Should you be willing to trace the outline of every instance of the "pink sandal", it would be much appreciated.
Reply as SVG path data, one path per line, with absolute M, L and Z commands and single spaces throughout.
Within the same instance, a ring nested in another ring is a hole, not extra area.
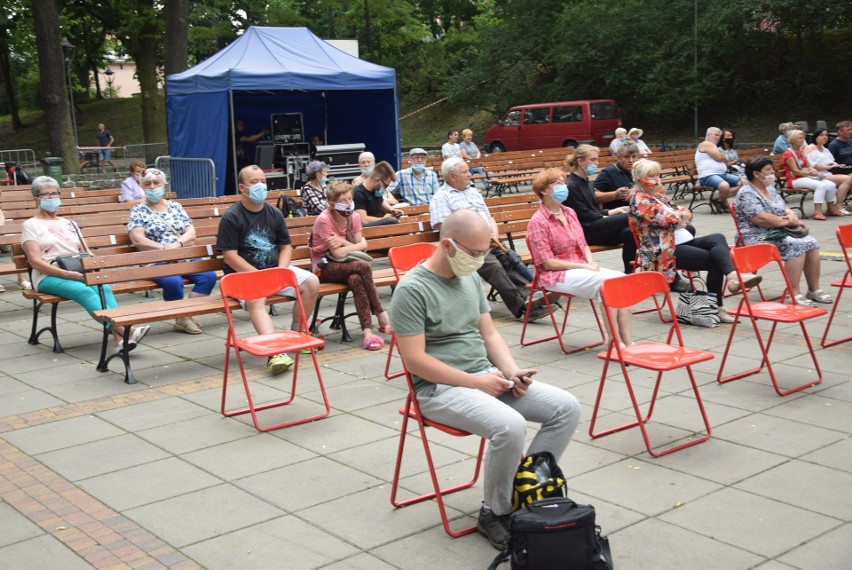
M 390 324 L 386 326 L 382 327 L 378 327 L 378 331 L 383 334 L 391 335 L 394 333 L 393 329 Z
M 384 340 L 377 336 L 371 336 L 364 339 L 362 345 L 363 348 L 369 351 L 377 351 L 381 350 L 384 346 Z

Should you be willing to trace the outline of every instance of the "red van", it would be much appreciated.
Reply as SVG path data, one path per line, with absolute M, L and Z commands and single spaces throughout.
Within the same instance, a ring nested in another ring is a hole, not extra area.
M 497 152 L 549 148 L 564 146 L 574 147 L 582 143 L 595 144 L 602 147 L 607 147 L 614 137 L 615 129 L 622 126 L 622 117 L 618 106 L 614 100 L 583 100 L 522 105 L 513 107 L 486 132 L 486 143 L 490 152 Z

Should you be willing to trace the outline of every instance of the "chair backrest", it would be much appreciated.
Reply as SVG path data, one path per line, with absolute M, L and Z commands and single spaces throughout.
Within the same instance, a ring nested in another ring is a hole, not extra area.
M 230 306 L 230 299 L 247 300 L 266 298 L 288 288 L 295 290 L 294 296 L 300 310 L 299 332 L 307 332 L 307 322 L 299 290 L 298 280 L 291 269 L 277 267 L 257 271 L 232 273 L 224 276 L 220 281 L 220 290 L 224 304 L 229 327 L 229 334 L 233 333 L 234 329 Z
M 645 299 L 658 294 L 665 294 L 668 298 L 669 287 L 665 277 L 662 273 L 653 271 L 637 272 L 627 275 L 610 279 L 603 281 L 601 288 L 602 299 L 608 307 L 616 309 L 630 307 L 639 303 Z
M 427 259 L 434 253 L 438 246 L 435 242 L 421 242 L 407 245 L 392 247 L 388 253 L 389 260 L 395 276 L 398 281 L 401 277 L 401 274 L 412 269 L 420 262 Z
M 745 245 L 744 239 L 741 232 L 737 217 L 734 202 L 733 204 L 733 200 L 729 205 L 729 210 L 734 222 L 734 225 L 736 230 L 735 247 L 741 247 Z
M 852 272 L 852 247 L 852 224 L 846 224 L 836 227 L 836 233 L 838 242 L 843 251 L 849 272 Z
M 784 290 L 778 300 L 782 304 L 788 295 L 793 300 L 792 288 L 778 249 L 773 243 L 759 243 L 730 249 L 731 259 L 740 281 L 742 281 L 742 274 L 749 273 L 755 273 L 762 268 L 770 264 L 774 264 L 784 279 Z M 747 306 L 751 306 L 750 296 L 743 291 L 743 299 Z

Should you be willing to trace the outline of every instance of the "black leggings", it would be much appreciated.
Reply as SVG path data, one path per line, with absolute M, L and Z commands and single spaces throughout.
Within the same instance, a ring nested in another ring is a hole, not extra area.
M 675 252 L 676 258 L 676 265 L 678 269 L 696 271 L 703 270 L 708 272 L 707 281 L 707 291 L 717 295 L 718 305 L 722 307 L 722 288 L 725 276 L 734 270 L 730 255 L 730 250 L 725 238 L 722 234 L 717 233 L 695 238 L 689 242 L 676 246 Z
M 584 234 L 588 245 L 615 246 L 623 243 L 622 256 L 625 273 L 633 273 L 632 263 L 635 259 L 636 253 L 636 244 L 629 226 L 627 213 L 608 216 L 605 216 L 583 226 Z

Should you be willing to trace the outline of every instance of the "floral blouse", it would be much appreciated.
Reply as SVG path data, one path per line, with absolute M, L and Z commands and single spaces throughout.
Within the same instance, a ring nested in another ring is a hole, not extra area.
M 680 220 L 676 213 L 687 209 L 672 204 L 665 195 L 651 195 L 639 189 L 632 195 L 629 213 L 629 223 L 634 236 L 638 236 L 638 251 L 639 267 L 646 271 L 661 271 L 669 282 L 674 281 L 676 273 L 675 238 L 675 231 Z
M 154 211 L 145 201 L 131 207 L 128 226 L 128 233 L 139 226 L 145 229 L 145 237 L 162 244 L 167 244 L 177 241 L 188 228 L 192 226 L 192 222 L 185 210 L 178 202 L 168 200 L 168 209 L 162 213 Z

